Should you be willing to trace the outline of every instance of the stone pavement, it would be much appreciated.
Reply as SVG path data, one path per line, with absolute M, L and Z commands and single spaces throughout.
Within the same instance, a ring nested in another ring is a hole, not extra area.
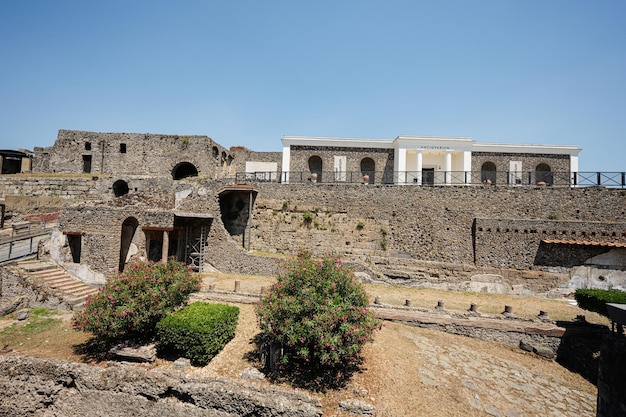
M 568 382 L 555 375 L 547 375 L 535 369 L 481 352 L 474 351 L 457 344 L 443 345 L 437 343 L 425 336 L 419 336 L 407 332 L 404 336 L 413 340 L 416 348 L 416 357 L 421 382 L 424 386 L 437 387 L 457 387 L 460 402 L 469 404 L 473 412 L 482 412 L 488 416 L 511 417 L 547 416 L 564 417 L 595 416 L 596 395 L 576 389 Z

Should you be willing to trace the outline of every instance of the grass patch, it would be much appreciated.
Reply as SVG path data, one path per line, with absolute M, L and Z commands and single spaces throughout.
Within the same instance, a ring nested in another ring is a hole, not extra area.
M 56 311 L 51 311 L 44 308 L 36 308 L 30 310 L 30 315 L 28 319 L 23 322 L 19 322 L 5 328 L 0 333 L 0 340 L 4 340 L 4 338 L 27 338 L 36 334 L 51 330 L 57 327 L 61 322 L 61 318 L 50 317 L 56 315 Z M 18 340 L 12 340 L 12 342 L 16 342 Z

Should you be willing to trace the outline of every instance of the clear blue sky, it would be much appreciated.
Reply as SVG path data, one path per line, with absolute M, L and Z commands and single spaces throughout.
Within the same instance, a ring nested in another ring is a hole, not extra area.
M 580 171 L 626 171 L 626 0 L 426 0 L 400 0 L 170 1 L 0 0 L 0 150 L 53 145 L 58 129 L 98 131 L 208 135 L 225 147 L 240 145 L 259 151 L 279 151 L 283 134 L 392 139 L 401 134 L 468 137 L 485 142 L 565 144 L 581 146 Z

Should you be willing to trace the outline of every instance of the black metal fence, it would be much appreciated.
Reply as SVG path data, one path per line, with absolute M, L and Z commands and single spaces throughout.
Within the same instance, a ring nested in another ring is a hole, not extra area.
M 439 186 L 448 185 L 492 185 L 525 186 L 576 187 L 593 187 L 626 188 L 626 172 L 564 172 L 542 171 L 509 172 L 491 171 L 444 171 L 424 170 L 420 171 L 403 171 L 399 172 L 381 171 L 326 171 L 310 172 L 306 171 L 274 172 L 241 172 L 236 174 L 237 182 L 309 183 L 330 184 L 349 183 L 370 184 Z

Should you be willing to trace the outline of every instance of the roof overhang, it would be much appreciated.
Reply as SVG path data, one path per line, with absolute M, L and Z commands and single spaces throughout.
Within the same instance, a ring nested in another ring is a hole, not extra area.
M 589 241 L 576 240 L 556 239 L 545 239 L 541 242 L 548 244 L 560 244 L 582 246 L 594 246 L 598 247 L 621 248 L 626 248 L 626 243 L 620 242 L 611 242 Z
M 550 145 L 528 144 L 515 144 L 493 143 L 485 143 L 475 142 L 471 151 L 478 152 L 513 153 L 546 154 L 551 154 L 577 156 L 582 149 L 576 146 L 570 145 Z

